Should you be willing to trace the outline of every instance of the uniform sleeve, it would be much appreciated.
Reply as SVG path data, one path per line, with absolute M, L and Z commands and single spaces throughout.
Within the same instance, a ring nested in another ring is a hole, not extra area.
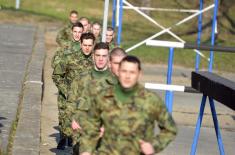
M 61 91 L 64 95 L 68 96 L 66 95 L 67 93 L 67 86 L 65 77 L 66 69 L 66 64 L 65 60 L 61 61 L 59 62 L 61 63 L 56 64 L 52 75 L 52 78 L 59 91 Z
M 92 89 L 94 86 L 90 84 L 89 85 L 85 92 L 84 90 L 82 95 L 83 101 L 85 103 L 81 103 L 79 107 L 79 110 L 82 112 L 86 112 L 85 114 L 81 115 L 80 120 L 79 118 L 81 125 L 82 129 L 80 143 L 80 153 L 84 152 L 88 152 L 92 153 L 95 151 L 99 138 L 100 129 L 101 125 L 100 111 L 99 106 L 97 101 L 98 99 L 97 94 L 91 93 Z
M 59 64 L 59 63 L 62 59 L 61 60 L 62 56 L 62 51 L 63 53 L 62 48 L 58 48 L 55 54 L 52 59 L 51 63 L 51 67 L 54 69 L 57 64 Z
M 58 33 L 56 38 L 56 42 L 61 46 L 63 46 L 65 43 L 66 45 L 66 43 L 68 39 L 68 37 L 66 31 L 66 27 L 62 28 Z
M 151 108 L 152 110 L 152 114 L 153 118 L 157 121 L 160 132 L 153 138 L 152 145 L 154 146 L 155 152 L 156 153 L 162 151 L 169 143 L 175 139 L 177 132 L 176 124 L 175 123 L 172 117 L 168 112 L 165 105 L 160 98 L 154 96 L 152 101 L 158 104 L 152 104 L 155 106 Z

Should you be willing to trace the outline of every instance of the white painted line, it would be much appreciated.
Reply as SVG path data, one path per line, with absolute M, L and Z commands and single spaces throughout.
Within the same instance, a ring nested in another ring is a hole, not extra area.
M 145 84 L 145 88 L 149 89 L 162 90 L 177 91 L 184 92 L 185 88 L 185 86 L 173 85 L 160 84 L 146 83 Z

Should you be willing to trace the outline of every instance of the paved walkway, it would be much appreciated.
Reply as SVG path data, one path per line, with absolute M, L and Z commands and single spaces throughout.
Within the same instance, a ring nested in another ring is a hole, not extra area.
M 11 130 L 12 124 L 16 118 L 16 114 L 18 106 L 22 98 L 22 84 L 24 80 L 26 71 L 27 65 L 30 60 L 34 42 L 35 28 L 31 26 L 0 25 L 0 76 L 0 97 L 1 101 L 0 104 L 0 128 L 1 132 L 0 137 L 2 140 L 2 145 L 3 151 L 6 151 L 8 143 L 9 135 Z

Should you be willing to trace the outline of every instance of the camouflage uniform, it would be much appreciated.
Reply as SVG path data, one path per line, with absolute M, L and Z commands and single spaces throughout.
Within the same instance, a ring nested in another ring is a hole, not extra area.
M 59 111 L 59 115 L 60 127 L 61 131 L 67 135 L 71 135 L 70 129 L 68 132 L 68 119 L 66 113 L 66 105 L 68 93 L 68 90 L 73 79 L 81 74 L 81 73 L 89 71 L 92 68 L 93 64 L 92 60 L 91 55 L 87 56 L 85 55 L 81 52 L 77 53 L 70 53 L 66 55 L 63 56 L 61 61 L 55 66 L 54 71 L 52 77 L 59 91 L 59 93 L 58 98 L 60 102 L 58 102 Z
M 74 120 L 79 123 L 79 119 L 80 115 L 86 114 L 79 111 L 77 108 L 82 101 L 82 96 L 86 95 L 87 89 L 93 89 L 95 88 L 88 87 L 91 83 L 100 84 L 98 85 L 103 87 L 101 88 L 107 87 L 107 86 L 112 84 L 116 81 L 115 78 L 108 69 L 104 71 L 97 71 L 94 69 L 93 68 L 91 72 L 77 78 L 72 82 L 70 92 L 69 90 L 68 103 L 68 109 L 67 111 L 71 117 L 71 123 L 73 119 Z M 73 140 L 74 144 L 78 143 L 79 141 L 79 133 L 73 133 Z M 95 89 L 99 89 L 97 86 Z
M 54 70 L 56 66 L 58 64 L 65 59 L 66 56 L 73 53 L 77 53 L 81 52 L 80 49 L 80 42 L 72 41 L 70 41 L 67 47 L 60 47 L 58 48 L 56 53 L 52 59 L 51 66 Z M 62 119 L 61 117 L 64 115 L 64 111 L 65 107 L 64 106 L 66 102 L 66 97 L 64 93 L 63 87 L 57 87 L 58 89 L 57 101 L 58 105 L 59 113 L 59 126 L 61 129 L 62 121 L 61 123 Z M 53 77 L 53 80 L 55 80 L 55 77 Z M 55 83 L 57 82 L 56 80 Z M 57 86 L 59 86 L 58 84 Z
M 117 47 L 117 43 L 116 45 L 115 41 L 112 40 L 111 44 L 110 42 L 109 45 L 109 49 L 110 51 L 116 47 Z
M 56 42 L 60 45 L 59 46 L 63 47 L 68 45 L 66 44 L 69 44 L 69 40 L 70 42 L 72 39 L 72 28 L 73 24 L 70 22 L 62 28 L 58 33 L 56 38 Z
M 75 53 L 78 52 L 76 53 L 80 52 L 80 42 L 74 41 L 74 40 L 72 41 L 68 41 L 68 42 L 67 46 L 61 47 L 58 48 L 55 54 L 52 59 L 51 63 L 51 67 L 54 68 L 55 68 L 55 67 L 64 57 L 64 55 L 67 55 L 71 53 Z
M 175 124 L 172 118 L 168 113 L 164 104 L 158 96 L 150 91 L 146 90 L 142 86 L 137 84 L 132 90 L 123 90 L 119 84 L 117 84 L 110 88 L 104 89 L 97 94 L 90 90 L 89 94 L 85 101 L 85 104 L 79 103 L 79 110 L 87 113 L 87 115 L 83 115 L 78 119 L 82 128 L 80 140 L 80 152 L 91 152 L 98 155 L 121 155 L 125 154 L 132 155 L 137 155 L 141 153 L 139 140 L 143 140 L 152 144 L 156 153 L 162 150 L 175 138 L 177 131 Z M 102 145 L 96 152 L 95 149 L 99 133 L 99 128 L 101 124 L 105 127 L 105 132 L 102 138 Z M 154 133 L 155 121 L 157 121 L 160 131 L 157 135 Z M 93 85 L 93 89 L 97 86 Z

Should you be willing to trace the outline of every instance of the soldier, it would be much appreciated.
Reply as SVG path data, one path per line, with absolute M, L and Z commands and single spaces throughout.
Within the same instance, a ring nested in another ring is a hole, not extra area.
M 78 141 L 79 135 L 79 131 L 77 131 L 79 126 L 78 122 L 78 118 L 79 118 L 81 114 L 80 112 L 76 110 L 77 106 L 80 102 L 81 96 L 87 88 L 87 84 L 91 82 L 91 81 L 99 83 L 102 83 L 102 85 L 106 85 L 106 80 L 112 81 L 114 77 L 112 75 L 108 68 L 109 58 L 109 48 L 108 44 L 104 43 L 100 42 L 102 43 L 97 43 L 94 48 L 93 57 L 94 66 L 92 70 L 88 73 L 74 79 L 71 85 L 71 88 L 69 92 L 70 92 L 68 98 L 68 106 L 70 106 L 70 110 L 66 111 L 71 115 L 72 121 L 71 119 L 72 124 L 72 128 L 74 129 L 73 143 L 75 144 L 74 149 L 74 155 L 78 154 L 78 148 L 79 144 Z
M 89 22 L 88 18 L 84 17 L 81 17 L 79 20 L 80 24 L 81 22 L 84 28 L 83 33 L 86 33 L 90 31 L 89 26 L 90 28 L 89 23 Z
M 64 53 L 65 55 L 73 52 L 79 52 L 80 50 L 80 38 L 83 31 L 83 26 L 82 24 L 78 22 L 79 23 L 75 23 L 72 27 L 72 35 L 73 39 L 70 41 L 68 41 L 68 46 L 60 47 L 58 48 L 56 53 L 52 59 L 52 62 L 51 65 L 53 69 L 57 63 L 58 64 L 61 60 L 61 58 L 63 58 Z
M 95 22 L 92 24 L 91 31 L 95 36 L 96 38 L 96 42 L 100 42 L 101 40 L 101 26 L 98 22 Z
M 71 28 L 72 30 L 72 25 L 76 23 L 78 20 L 78 12 L 74 10 L 73 9 L 70 13 L 69 19 L 69 23 L 62 28 L 57 35 L 56 40 L 56 42 L 59 44 L 57 45 L 64 47 L 62 46 L 66 46 L 68 41 L 72 39 L 72 33 Z
M 120 63 L 118 74 L 118 83 L 111 87 L 102 90 L 97 94 L 94 97 L 91 89 L 89 97 L 84 102 L 87 104 L 80 104 L 78 108 L 81 111 L 86 111 L 88 115 L 82 115 L 79 120 L 81 126 L 80 149 L 81 155 L 89 155 L 93 154 L 102 155 L 124 155 L 122 154 L 135 155 L 141 154 L 150 155 L 160 152 L 175 138 L 177 131 L 175 124 L 172 117 L 167 111 L 165 105 L 156 94 L 145 89 L 138 83 L 141 73 L 141 65 L 139 59 L 133 56 L 126 56 Z M 99 134 L 99 130 L 97 130 L 101 124 L 105 127 L 105 132 L 102 138 L 102 143 L 100 148 L 96 151 L 95 150 L 97 141 L 97 137 Z M 155 125 L 155 121 L 157 121 L 160 131 L 156 136 L 154 132 Z M 97 85 L 93 85 L 94 89 Z
M 72 135 L 71 131 L 72 130 L 67 127 L 71 125 L 70 124 L 69 120 L 66 115 L 66 111 L 67 107 L 66 104 L 67 100 L 68 92 L 67 92 L 73 79 L 77 76 L 84 72 L 87 72 L 92 68 L 93 64 L 91 54 L 94 46 L 95 38 L 93 34 L 91 33 L 86 33 L 81 35 L 81 52 L 75 52 L 64 55 L 61 61 L 57 64 L 55 66 L 52 77 L 59 91 L 59 97 L 60 102 L 58 102 L 59 116 L 59 125 L 61 136 L 60 141 L 57 147 L 59 149 L 64 149 L 66 144 L 66 138 Z M 69 137 L 69 145 L 71 145 L 71 140 Z
M 111 27 L 107 27 L 106 36 L 106 43 L 110 44 L 109 45 L 110 49 L 111 50 L 117 46 L 114 39 L 115 33 L 113 28 Z

